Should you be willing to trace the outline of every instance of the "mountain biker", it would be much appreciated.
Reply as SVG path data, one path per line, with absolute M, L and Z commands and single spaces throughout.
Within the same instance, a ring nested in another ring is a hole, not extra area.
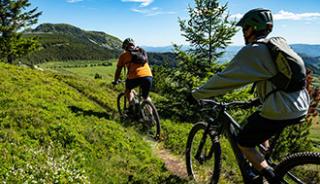
M 274 91 L 275 87 L 269 79 L 277 74 L 277 69 L 266 44 L 256 42 L 262 39 L 265 39 L 272 30 L 273 22 L 271 11 L 266 9 L 258 8 L 249 11 L 242 17 L 236 25 L 242 27 L 244 40 L 246 45 L 234 56 L 229 65 L 225 70 L 215 75 L 211 78 L 203 85 L 193 90 L 192 94 L 195 99 L 202 99 L 216 96 L 224 94 L 229 91 L 246 85 L 252 83 L 256 83 L 256 93 L 258 97 L 254 103 L 259 102 L 262 104 L 261 109 L 249 116 L 246 123 L 240 132 L 237 138 L 239 148 L 244 155 L 260 173 L 263 176 L 267 179 L 269 183 L 280 183 L 271 166 L 269 166 L 261 153 L 254 148 L 264 142 L 288 125 L 300 122 L 307 113 L 310 101 L 308 92 L 304 89 L 288 93 L 280 90 L 274 92 L 268 95 L 269 92 Z
M 136 47 L 133 39 L 132 38 L 128 38 L 123 41 L 122 45 L 122 49 L 124 49 L 124 52 L 120 55 L 117 63 L 117 67 L 115 72 L 113 84 L 116 84 L 119 80 L 122 68 L 126 67 L 128 72 L 127 73 L 127 77 L 125 85 L 126 86 L 125 93 L 126 96 L 129 101 L 130 107 L 128 108 L 132 107 L 133 103 L 133 98 L 132 89 L 136 87 L 140 86 L 142 91 L 142 96 L 146 101 L 148 98 L 149 92 L 151 88 L 153 79 L 151 70 L 147 61 L 145 64 L 136 63 L 132 62 L 132 56 L 131 51 L 136 49 L 138 47 Z

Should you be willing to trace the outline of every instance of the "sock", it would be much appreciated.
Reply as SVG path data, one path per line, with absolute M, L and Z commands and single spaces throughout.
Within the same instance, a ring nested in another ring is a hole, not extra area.
M 265 168 L 260 171 L 261 175 L 265 177 L 270 184 L 280 184 L 281 182 L 280 183 L 280 178 L 274 173 L 274 169 L 273 168 L 269 166 L 270 167 Z

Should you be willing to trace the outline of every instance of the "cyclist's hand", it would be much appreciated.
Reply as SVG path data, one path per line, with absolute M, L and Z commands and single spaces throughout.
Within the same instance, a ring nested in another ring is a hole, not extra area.
M 117 85 L 119 82 L 119 80 L 114 81 L 112 83 L 113 85 Z

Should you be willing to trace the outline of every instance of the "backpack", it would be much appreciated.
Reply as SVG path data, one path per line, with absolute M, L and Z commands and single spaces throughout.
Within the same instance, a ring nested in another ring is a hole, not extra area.
M 140 48 L 141 47 L 137 47 L 128 51 L 130 52 L 132 57 L 131 62 L 136 64 L 140 64 L 145 65 L 143 64 L 147 63 L 148 59 L 147 54 L 144 49 Z
M 284 38 L 280 37 L 274 37 L 260 41 L 256 42 L 266 44 L 270 52 L 272 59 L 274 62 L 278 71 L 276 75 L 269 79 L 276 87 L 276 89 L 270 92 L 267 96 L 276 91 L 292 92 L 301 90 L 306 87 L 306 69 L 303 61 L 301 57 L 291 49 Z

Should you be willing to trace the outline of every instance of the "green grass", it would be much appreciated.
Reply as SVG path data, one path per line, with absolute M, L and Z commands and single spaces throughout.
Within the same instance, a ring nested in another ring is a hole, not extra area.
M 58 62 L 50 62 L 42 64 L 40 64 L 40 68 L 51 69 L 58 71 L 64 70 L 65 71 L 78 75 L 89 78 L 94 79 L 95 75 L 98 74 L 102 76 L 102 80 L 107 81 L 113 81 L 115 69 L 116 67 L 116 62 L 113 58 L 112 60 L 104 61 L 89 61 L 91 60 L 85 61 L 80 61 Z M 109 65 L 110 63 L 110 66 L 101 66 L 101 64 Z
M 0 181 L 7 183 L 88 183 L 182 183 L 182 181 L 175 178 L 164 168 L 164 163 L 154 156 L 151 148 L 136 131 L 133 127 L 125 127 L 109 118 L 110 114 L 89 99 L 85 94 L 91 92 L 99 95 L 103 95 L 90 88 L 81 93 L 75 88 L 69 86 L 68 82 L 73 83 L 78 88 L 91 83 L 86 81 L 76 83 L 74 78 L 66 76 L 61 76 L 55 73 L 35 71 L 0 63 L 0 155 Z M 111 102 L 106 101 L 106 105 L 112 106 Z
M 92 67 L 80 68 L 68 68 L 64 69 L 71 72 L 79 75 L 88 77 L 89 78 L 94 79 L 95 75 L 98 74 L 102 76 L 102 80 L 109 81 L 113 81 L 114 77 L 115 68 L 114 65 L 109 67 L 101 66 Z

